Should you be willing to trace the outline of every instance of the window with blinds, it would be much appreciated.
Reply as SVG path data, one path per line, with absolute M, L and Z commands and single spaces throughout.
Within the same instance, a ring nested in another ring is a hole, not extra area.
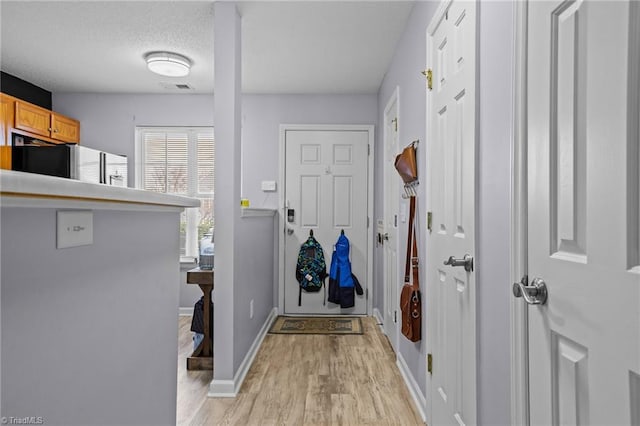
M 140 160 L 136 162 L 136 181 L 138 187 L 146 190 L 187 196 L 200 199 L 201 205 L 199 209 L 186 209 L 181 216 L 180 231 L 180 256 L 185 257 L 197 257 L 200 243 L 212 239 L 214 223 L 213 210 L 214 188 L 214 167 L 215 149 L 213 127 L 196 127 L 194 128 L 137 128 L 136 142 L 137 154 Z

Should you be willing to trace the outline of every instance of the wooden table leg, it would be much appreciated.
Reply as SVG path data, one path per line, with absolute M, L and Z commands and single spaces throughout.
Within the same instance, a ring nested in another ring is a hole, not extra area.
M 204 331 L 203 348 L 201 356 L 213 356 L 212 349 L 212 333 L 210 321 L 210 316 L 211 314 L 210 310 L 212 285 L 199 284 L 204 294 L 203 319 Z
M 213 287 L 213 271 L 204 271 L 197 268 L 187 272 L 187 284 L 198 284 L 204 294 L 203 301 L 203 332 L 204 336 L 202 341 L 194 351 L 191 356 L 187 358 L 187 370 L 213 370 L 213 364 L 212 331 L 212 325 L 210 321 L 211 311 L 211 294 Z

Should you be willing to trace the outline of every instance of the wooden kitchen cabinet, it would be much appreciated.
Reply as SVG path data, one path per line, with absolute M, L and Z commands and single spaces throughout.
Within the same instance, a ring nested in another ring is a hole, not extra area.
M 51 127 L 52 129 L 51 138 L 69 143 L 79 143 L 80 129 L 80 124 L 77 120 L 52 112 L 51 117 Z
M 14 122 L 14 108 L 15 98 L 1 93 L 0 94 L 0 168 L 5 169 L 11 169 L 11 147 L 10 130 Z
M 51 121 L 51 111 L 23 101 L 16 100 L 15 105 L 15 128 L 26 131 L 35 135 L 49 137 L 51 134 L 51 129 L 50 125 Z
M 12 143 L 11 134 L 15 133 L 53 143 L 70 143 L 75 144 L 79 143 L 80 129 L 79 121 L 0 92 L 0 169 L 11 169 L 11 147 Z
M 41 136 L 65 143 L 78 143 L 80 126 L 78 121 L 54 112 L 20 100 L 16 100 L 15 105 L 15 128 L 28 132 L 35 135 Z

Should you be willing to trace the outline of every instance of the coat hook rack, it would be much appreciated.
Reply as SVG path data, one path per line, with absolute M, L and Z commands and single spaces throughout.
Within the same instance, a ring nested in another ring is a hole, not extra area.
M 420 143 L 419 139 L 417 139 L 407 144 L 405 148 L 412 146 L 417 149 L 418 147 L 419 141 Z
M 404 192 L 406 192 L 400 196 L 404 199 L 406 199 L 417 196 L 417 193 L 416 188 L 419 184 L 419 181 L 415 181 L 409 184 L 405 184 L 404 187 Z
M 401 198 L 406 199 L 417 196 L 416 188 L 419 184 L 419 181 L 417 177 L 417 172 L 414 171 L 411 177 L 416 177 L 413 181 L 404 184 L 404 193 Z M 405 155 L 405 153 L 409 148 L 413 148 L 413 156 L 415 156 L 415 151 L 418 147 L 419 139 L 414 140 L 406 146 L 401 155 Z M 416 166 L 414 163 L 413 167 L 416 168 Z M 403 176 L 403 180 L 406 178 Z M 414 162 L 416 161 L 414 157 Z

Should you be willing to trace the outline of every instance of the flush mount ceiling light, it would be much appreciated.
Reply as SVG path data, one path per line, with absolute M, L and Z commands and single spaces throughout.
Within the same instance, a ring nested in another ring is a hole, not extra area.
M 171 77 L 183 77 L 188 75 L 191 67 L 191 61 L 187 58 L 178 54 L 167 52 L 153 52 L 146 55 L 145 58 L 149 70 L 160 75 Z

